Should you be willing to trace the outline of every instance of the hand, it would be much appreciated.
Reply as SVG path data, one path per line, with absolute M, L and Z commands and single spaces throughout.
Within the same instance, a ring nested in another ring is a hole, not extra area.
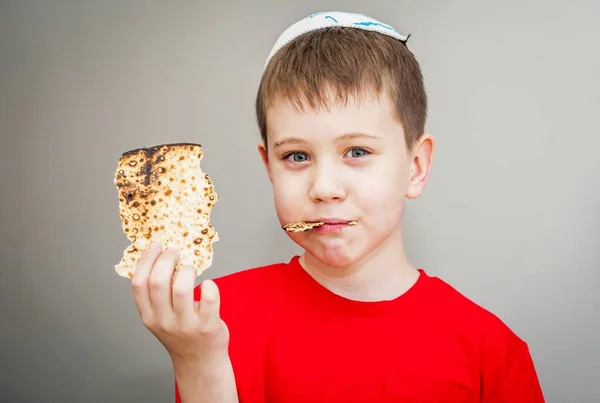
M 214 281 L 206 280 L 201 284 L 201 302 L 195 302 L 193 297 L 195 277 L 195 269 L 191 267 L 182 267 L 174 277 L 174 270 L 179 258 L 179 251 L 175 249 L 166 249 L 163 254 L 161 245 L 151 245 L 143 254 L 137 266 L 132 283 L 135 300 L 143 323 L 165 347 L 174 363 L 195 366 L 203 362 L 218 361 L 228 354 L 229 333 L 226 325 L 220 317 L 219 312 L 220 300 L 219 291 Z

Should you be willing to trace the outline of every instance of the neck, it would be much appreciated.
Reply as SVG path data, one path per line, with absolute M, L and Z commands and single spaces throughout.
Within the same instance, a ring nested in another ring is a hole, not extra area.
M 409 261 L 405 252 L 402 234 L 400 229 L 385 240 L 379 247 L 358 261 L 350 265 L 342 267 L 333 267 L 325 265 L 312 255 L 306 252 L 300 257 L 300 262 L 304 269 L 320 284 L 334 293 L 346 298 L 359 301 L 380 301 L 394 299 L 406 292 L 416 281 L 419 274 Z

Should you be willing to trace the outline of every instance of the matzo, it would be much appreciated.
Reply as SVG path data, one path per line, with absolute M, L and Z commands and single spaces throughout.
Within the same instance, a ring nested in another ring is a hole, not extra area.
M 211 266 L 213 258 L 213 243 L 220 240 L 210 221 L 211 211 L 218 198 L 211 180 L 202 170 L 200 164 L 203 157 L 202 145 L 187 143 L 158 145 L 150 148 L 141 148 L 123 153 L 119 160 L 114 182 L 119 194 L 119 209 L 123 232 L 132 243 L 125 249 L 121 260 L 115 267 L 116 272 L 123 277 L 132 278 L 140 257 L 152 241 L 160 242 L 163 249 L 173 245 L 180 250 L 180 258 L 176 270 L 183 266 L 195 266 L 197 276 Z
M 307 231 L 320 226 L 324 225 L 324 222 L 298 222 L 294 223 L 289 223 L 282 226 L 283 229 L 288 232 L 302 232 Z M 357 221 L 348 221 L 347 225 L 352 226 L 357 224 Z
M 301 232 L 309 230 L 318 226 L 321 226 L 325 224 L 322 222 L 298 222 L 296 223 L 291 223 L 283 225 L 282 227 L 285 231 L 292 232 Z

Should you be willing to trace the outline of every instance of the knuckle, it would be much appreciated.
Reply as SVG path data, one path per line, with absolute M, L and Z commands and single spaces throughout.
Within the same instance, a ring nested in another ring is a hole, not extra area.
M 139 277 L 134 277 L 131 284 L 133 289 L 135 290 L 139 290 L 144 288 L 146 286 L 147 282 L 147 278 Z
M 190 288 L 185 285 L 178 284 L 176 283 L 173 287 L 173 295 L 178 298 L 187 296 L 189 293 L 189 289 Z
M 167 279 L 166 278 L 154 276 L 149 279 L 148 283 L 150 288 L 154 290 L 161 289 L 165 287 L 167 283 Z
M 142 322 L 145 327 L 149 329 L 151 329 L 155 328 L 155 322 L 154 318 L 150 317 L 142 317 Z
M 181 334 L 185 336 L 193 336 L 199 333 L 199 331 L 198 327 L 194 324 L 184 324 L 180 329 Z
M 202 327 L 196 332 L 202 336 L 208 336 L 212 334 L 213 333 L 209 330 L 210 329 L 206 327 Z
M 215 334 L 216 332 L 216 327 L 213 325 L 209 324 L 205 324 L 205 325 L 200 327 L 197 332 L 204 336 L 210 336 Z
M 168 322 L 159 322 L 156 327 L 160 332 L 167 333 L 174 333 L 175 329 L 176 330 L 172 323 Z

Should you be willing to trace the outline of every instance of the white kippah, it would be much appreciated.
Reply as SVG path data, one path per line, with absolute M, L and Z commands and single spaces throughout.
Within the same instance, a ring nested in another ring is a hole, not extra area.
M 323 28 L 332 27 L 345 27 L 361 29 L 369 31 L 374 31 L 403 41 L 407 41 L 408 37 L 399 33 L 392 27 L 362 14 L 336 11 L 330 12 L 321 12 L 313 14 L 295 23 L 285 30 L 279 37 L 272 49 L 265 63 L 265 67 L 276 52 L 286 44 L 302 34 Z

